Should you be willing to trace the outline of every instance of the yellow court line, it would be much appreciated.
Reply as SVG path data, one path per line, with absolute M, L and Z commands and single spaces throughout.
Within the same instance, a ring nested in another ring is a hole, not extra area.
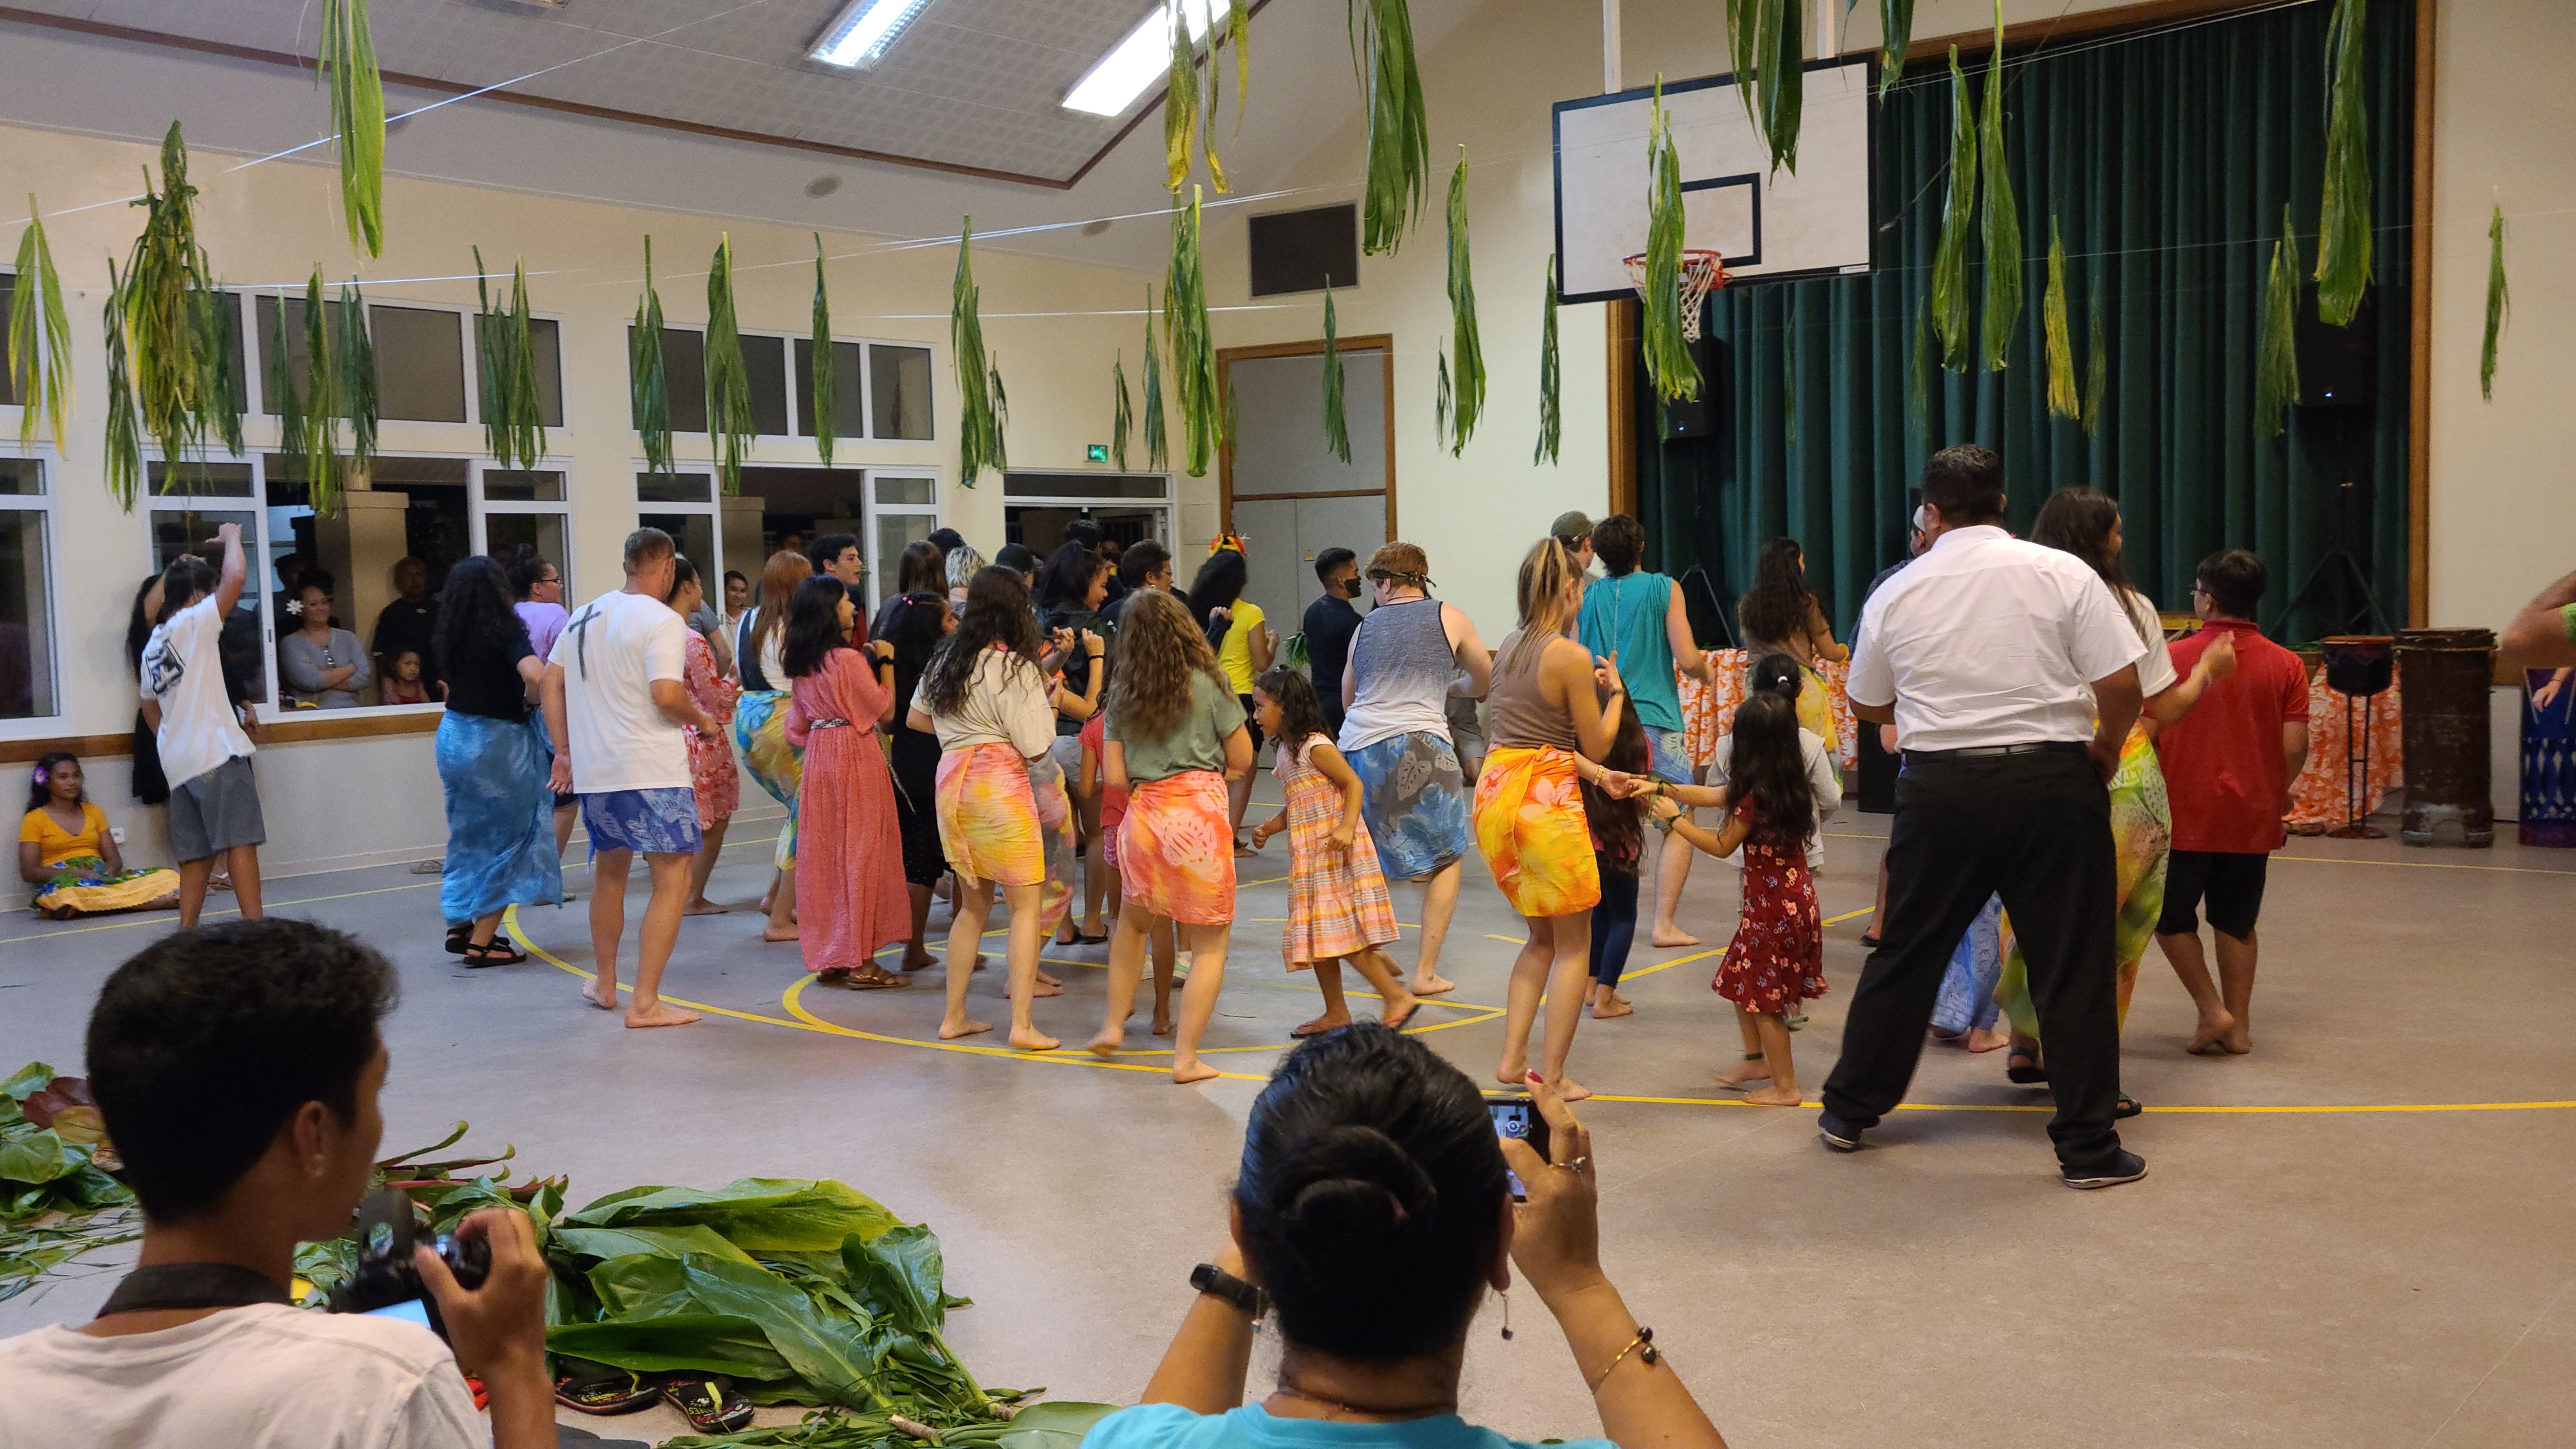
M 2280 861 L 2386 867 L 2423 868 L 2550 875 L 2576 878 L 2576 870 L 2561 870 L 2433 861 L 2380 860 L 2297 856 L 2275 853 L 2271 858 Z
M 2146 1115 L 2290 1115 L 2477 1112 L 2576 1109 L 2576 1100 L 2545 1101 L 2437 1104 L 2218 1105 L 2145 1106 Z M 2025 1104 L 1925 1103 L 1905 1102 L 1892 1110 L 1906 1112 L 2054 1113 L 2055 1107 L 2047 1103 Z M 1595 1093 L 1588 1102 L 1719 1107 L 1749 1107 L 1758 1105 L 1739 1099 Z M 1802 1100 L 1800 1107 L 1822 1107 L 1819 1099 Z

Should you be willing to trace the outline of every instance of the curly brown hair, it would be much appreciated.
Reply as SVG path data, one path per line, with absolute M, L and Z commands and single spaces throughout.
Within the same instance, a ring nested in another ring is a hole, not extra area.
M 1108 708 L 1123 738 L 1162 739 L 1176 731 L 1189 713 L 1193 696 L 1190 676 L 1195 672 L 1209 677 L 1227 694 L 1233 693 L 1213 650 L 1183 604 L 1175 596 L 1158 589 L 1145 589 L 1131 596 L 1121 612 Z

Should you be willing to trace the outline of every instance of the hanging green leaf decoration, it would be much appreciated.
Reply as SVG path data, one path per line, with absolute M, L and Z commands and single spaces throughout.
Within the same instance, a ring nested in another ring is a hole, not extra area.
M 1881 95 L 1887 95 L 1903 74 L 1913 23 L 1915 0 L 1880 0 L 1883 37 Z
M 338 392 L 339 371 L 321 271 L 317 265 L 308 281 L 304 299 L 304 332 L 307 383 L 303 411 L 304 428 L 296 440 L 295 461 L 308 490 L 310 504 L 319 516 L 336 514 L 342 483 L 337 421 L 344 406 Z
M 1969 309 L 1967 290 L 1967 248 L 1978 192 L 1978 139 L 1967 82 L 1954 44 L 1949 55 L 1953 125 L 1948 180 L 1934 260 L 1930 298 L 1930 321 L 1940 345 L 1942 367 L 1963 372 L 1967 366 Z
M 2296 339 L 2300 257 L 2289 211 L 2285 205 L 2282 235 L 2273 248 L 2258 325 L 2254 420 L 2260 432 L 2276 437 L 2284 431 L 2284 415 L 2300 391 Z
M 2494 204 L 2490 226 L 2490 268 L 2487 289 L 2480 371 L 2482 399 L 2491 401 L 2500 335 L 2509 311 L 2509 300 L 2504 256 L 2505 220 L 2499 202 Z
M 1211 183 L 1220 194 L 1227 192 L 1229 188 L 1216 147 L 1216 135 L 1221 106 L 1221 72 L 1216 55 L 1216 36 L 1212 33 L 1209 38 L 1206 62 L 1207 74 L 1205 91 L 1206 111 L 1200 135 L 1202 152 L 1208 166 Z
M 1987 69 L 1979 144 L 1983 207 L 1984 293 L 1982 315 L 1984 363 L 1989 370 L 2003 371 L 2024 304 L 2023 241 L 2004 140 L 2003 101 L 2006 79 L 2003 63 L 2001 6 L 1998 0 L 1994 56 Z
M 827 467 L 833 463 L 836 440 L 836 358 L 833 346 L 822 240 L 818 232 L 813 234 L 816 249 L 814 294 L 812 308 L 810 416 L 819 461 Z
M 511 412 L 521 469 L 534 469 L 546 453 L 546 437 L 534 349 L 534 319 L 523 259 L 514 262 L 508 341 L 515 355 L 510 371 L 512 385 Z
M 1467 204 L 1468 165 L 1463 144 L 1450 180 L 1447 209 L 1448 255 L 1447 291 L 1452 311 L 1453 329 L 1452 344 L 1458 389 L 1449 449 L 1454 457 L 1459 456 L 1479 423 L 1488 383 L 1482 352 L 1470 262 Z
M 497 463 L 509 468 L 515 456 L 507 400 L 516 390 L 507 373 L 515 360 L 515 351 L 506 345 L 507 314 L 495 311 L 490 298 L 488 274 L 477 245 L 473 249 L 478 293 L 477 329 L 478 401 L 486 438 L 486 453 Z
M 318 67 L 328 72 L 332 122 L 337 141 L 344 217 L 353 249 L 363 247 L 370 257 L 381 256 L 383 237 L 382 201 L 386 124 L 384 94 L 368 18 L 368 0 L 324 0 Z
M 1915 312 L 1911 330 L 1911 348 L 1906 400 L 1908 423 L 1917 438 L 1929 438 L 1929 420 L 1930 363 L 1926 320 L 1929 304 Z
M 1781 387 L 1783 415 L 1784 437 L 1787 442 L 1794 444 L 1798 436 L 1798 412 L 1796 402 L 1796 374 L 1793 370 L 1783 374 Z
M 1796 145 L 1801 125 L 1803 105 L 1803 0 L 1727 0 L 1726 20 L 1735 85 L 1754 129 L 1764 137 L 1772 171 L 1787 169 L 1794 174 Z
M 2090 306 L 2087 372 L 2083 410 L 2083 426 L 2088 438 L 2098 429 L 2107 392 L 2108 362 L 2108 342 L 2098 282 Z
M 964 218 L 953 282 L 951 323 L 953 363 L 960 388 L 960 475 L 963 486 L 973 487 L 982 471 L 995 460 L 995 432 L 990 393 L 990 374 L 979 317 L 979 293 L 971 271 L 971 216 Z
M 215 289 L 210 269 L 195 232 L 193 201 L 198 191 L 187 181 L 187 153 L 179 124 L 173 122 L 161 145 L 161 190 L 153 191 L 147 169 L 145 194 L 133 204 L 146 210 L 146 221 L 131 250 L 124 274 L 123 311 L 130 350 L 131 380 L 145 431 L 155 440 L 165 460 L 175 465 L 189 452 L 201 453 L 220 402 L 208 396 L 211 351 L 221 342 L 212 329 L 213 310 L 200 304 L 199 294 Z
M 107 402 L 103 452 L 105 478 L 109 491 L 125 512 L 131 513 L 144 485 L 140 420 L 133 387 L 129 350 L 130 328 L 125 305 L 127 286 L 111 255 L 107 262 L 111 281 L 103 308 L 103 326 L 107 367 Z
M 1113 361 L 1114 408 L 1111 441 L 1111 455 L 1114 468 L 1121 473 L 1128 471 L 1129 441 L 1135 427 L 1130 389 L 1124 370 L 1122 348 Z
M 1344 362 L 1338 344 L 1336 309 L 1329 284 L 1325 288 L 1322 368 L 1324 433 L 1328 451 L 1346 466 L 1352 462 L 1352 450 L 1346 419 Z
M 997 353 L 992 358 L 989 375 L 989 389 L 993 418 L 992 466 L 997 473 L 1008 473 L 1007 450 L 1008 401 Z
M 1725 23 L 1731 70 L 1739 101 L 1744 106 L 1748 122 L 1759 135 L 1762 126 L 1758 96 L 1758 84 L 1765 56 L 1762 44 L 1762 10 L 1768 0 L 1726 0 Z
M 708 430 L 723 493 L 732 497 L 740 492 L 741 473 L 758 428 L 751 407 L 747 369 L 743 359 L 733 283 L 729 232 L 722 233 L 711 263 L 707 281 L 708 325 L 703 350 Z
M 546 446 L 534 364 L 533 314 L 526 286 L 524 260 L 515 265 L 507 307 L 497 311 L 492 305 L 487 272 L 477 247 L 473 249 L 478 289 L 477 327 L 480 400 L 488 455 L 504 468 L 533 469 L 543 458 Z
M 1162 373 L 1155 322 L 1156 308 L 1153 288 L 1149 282 L 1146 292 L 1142 429 L 1147 449 L 1147 468 L 1152 471 L 1167 471 L 1170 465 Z
M 208 373 L 204 394 L 211 410 L 210 421 L 214 437 L 222 442 L 228 455 L 238 457 L 247 453 L 242 425 L 248 404 L 247 382 L 242 373 L 243 353 L 239 306 L 220 286 L 193 293 L 202 314 L 200 326 L 213 343 L 206 358 Z
M 2058 219 L 2052 214 L 2050 246 L 2047 253 L 2043 313 L 2048 410 L 2053 415 L 2081 421 L 2081 402 L 2077 391 L 2065 275 L 2065 256 Z
M 1560 402 L 1560 367 L 1558 321 L 1559 299 L 1556 258 L 1552 254 L 1547 261 L 1540 356 L 1538 435 L 1533 454 L 1533 466 L 1543 461 L 1552 465 L 1558 462 L 1561 427 Z
M 1406 226 L 1419 215 L 1428 190 L 1428 144 L 1423 91 L 1416 61 L 1408 0 L 1348 0 L 1348 25 L 1368 123 L 1366 178 L 1363 202 L 1363 245 L 1369 254 L 1391 254 L 1399 248 Z
M 280 451 L 292 458 L 301 458 L 316 450 L 319 445 L 307 435 L 310 424 L 303 399 L 303 391 L 295 381 L 286 334 L 286 298 L 280 295 L 271 307 L 263 308 L 270 326 L 262 348 L 267 361 L 266 389 L 269 406 L 279 417 Z
M 2373 276 L 2371 180 L 2367 133 L 2364 20 L 2366 0 L 2337 0 L 2327 31 L 2326 55 L 2330 86 L 2325 163 L 2316 270 L 2318 318 L 2330 326 L 2350 323 Z
M 1228 21 L 1228 36 L 1234 52 L 1237 81 L 1235 131 L 1239 136 L 1244 107 L 1248 99 L 1250 65 L 1249 52 L 1250 0 L 1230 0 Z
M 669 475 L 674 470 L 666 365 L 663 346 L 664 314 L 653 280 L 652 241 L 649 233 L 644 240 L 646 281 L 629 332 L 631 420 L 639 436 L 649 472 Z
M 1185 20 L 1183 2 L 1169 5 L 1164 13 L 1168 26 L 1170 46 L 1164 113 L 1168 189 L 1176 192 L 1188 179 L 1200 101 L 1196 49 Z
M 1444 437 L 1448 435 L 1453 404 L 1453 388 L 1446 347 L 1443 343 L 1438 352 L 1438 360 L 1435 397 L 1435 436 Z
M 14 395 L 21 407 L 20 438 L 21 447 L 33 444 L 41 418 L 48 424 L 57 455 L 66 452 L 66 426 L 73 399 L 70 322 L 63 301 L 61 286 L 35 195 L 28 197 L 30 218 L 17 249 L 8 333 L 8 355 Z
M 1650 110 L 1649 161 L 1650 174 L 1649 219 L 1641 344 L 1643 359 L 1661 404 L 1698 396 L 1702 379 L 1689 349 L 1681 300 L 1681 256 L 1685 224 L 1676 151 L 1671 136 L 1669 118 L 1662 106 L 1659 74 Z
M 1170 346 L 1184 438 L 1186 471 L 1193 477 L 1203 477 L 1225 439 L 1226 421 L 1218 379 L 1217 355 L 1212 344 L 1201 260 L 1201 195 L 1195 187 L 1188 207 L 1174 206 L 1171 262 L 1163 299 L 1165 331 Z
M 340 412 L 351 425 L 349 460 L 350 471 L 362 476 L 372 474 L 380 417 L 375 356 L 366 304 L 357 280 L 353 277 L 340 291 L 333 359 L 336 369 L 336 392 Z

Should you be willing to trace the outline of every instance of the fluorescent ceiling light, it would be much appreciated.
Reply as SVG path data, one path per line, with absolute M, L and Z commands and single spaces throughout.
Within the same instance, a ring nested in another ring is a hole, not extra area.
M 1160 5 L 1087 72 L 1061 103 L 1065 108 L 1112 118 L 1125 112 L 1146 89 L 1168 73 L 1171 60 L 1170 5 Z M 1212 0 L 1178 0 L 1194 41 L 1207 38 Z
M 828 65 L 847 68 L 867 67 L 879 60 L 925 7 L 930 0 L 851 0 L 837 19 L 825 29 L 810 53 L 812 59 Z

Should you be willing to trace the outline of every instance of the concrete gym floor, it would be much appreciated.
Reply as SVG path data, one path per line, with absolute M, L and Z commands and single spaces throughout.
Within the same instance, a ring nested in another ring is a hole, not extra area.
M 1738 1048 L 1730 1011 L 1706 987 L 1737 910 L 1733 864 L 1700 860 L 1683 917 L 1704 947 L 1635 953 L 1631 1019 L 1585 1023 L 1574 1053 L 1602 1170 L 1604 1260 L 1631 1304 L 1737 1449 L 1774 1445 L 2512 1445 L 2566 1443 L 2576 1411 L 2576 1071 L 2564 1044 L 2576 1007 L 2567 922 L 2576 918 L 2576 858 L 2504 845 L 2481 853 L 2297 838 L 2273 866 L 2252 1057 L 2186 1057 L 2189 1002 L 2151 951 L 2127 1028 L 2124 1084 L 2151 1108 L 2124 1135 L 2154 1166 L 2144 1184 L 2079 1195 L 2057 1185 L 2037 1094 L 2002 1081 L 2003 1057 L 1927 1045 L 1911 1102 L 1851 1157 L 1818 1146 L 1813 1112 L 1734 1105 L 1708 1079 Z M 582 906 L 523 913 L 525 937 L 564 963 L 469 971 L 441 952 L 434 880 L 391 867 L 272 882 L 271 907 L 360 933 L 397 960 L 405 997 L 389 1028 L 388 1150 L 433 1140 L 467 1118 L 473 1145 L 515 1144 L 523 1172 L 570 1174 L 576 1204 L 637 1183 L 720 1184 L 744 1175 L 839 1177 L 941 1234 L 954 1290 L 973 1296 L 951 1336 L 983 1382 L 1132 1402 L 1190 1299 L 1187 1269 L 1214 1252 L 1246 1107 L 1315 996 L 1277 957 L 1285 842 L 1246 866 L 1234 954 L 1210 1043 L 1229 1078 L 1175 1089 L 1137 1021 L 1124 1071 L 994 1048 L 935 1049 L 938 971 L 900 992 L 806 990 L 795 949 L 756 941 L 772 824 L 743 821 L 712 891 L 737 913 L 688 922 L 665 991 L 727 1012 L 685 1029 L 630 1033 L 577 997 L 589 956 Z M 102 978 L 170 916 L 53 926 L 20 914 L 0 927 L 0 1071 L 34 1057 L 77 1071 L 86 1011 Z M 1471 1336 L 1463 1412 L 1521 1438 L 1598 1432 L 1581 1379 L 1537 1302 L 1521 1294 L 1510 1344 L 1490 1308 Z M 1516 920 L 1474 863 L 1443 968 L 1461 987 L 1417 1019 L 1426 1040 L 1481 1080 L 1493 1073 Z M 1859 916 L 1828 928 L 1829 995 L 1796 1041 L 1801 1087 L 1820 1090 L 1862 956 Z M 1833 824 L 1821 894 L 1828 918 L 1866 912 L 1885 819 L 1846 812 Z M 1039 1004 L 1041 1024 L 1071 1044 L 1097 1024 L 1102 948 L 1048 949 L 1068 994 Z M 114 1278 L 94 1271 L 0 1305 L 0 1333 L 88 1317 Z M 587 1428 L 658 1438 L 682 1427 L 660 1411 Z M 975 981 L 979 1015 L 1005 1021 L 998 970 Z M 1418 922 L 1419 892 L 1398 887 L 1399 917 Z M 1253 1370 L 1259 1394 L 1276 1359 L 1265 1345 Z

